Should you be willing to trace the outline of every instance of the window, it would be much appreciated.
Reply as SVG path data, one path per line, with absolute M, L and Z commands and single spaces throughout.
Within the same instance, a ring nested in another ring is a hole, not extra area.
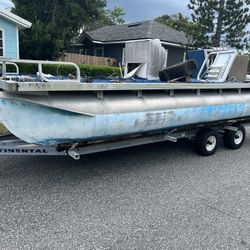
M 104 57 L 104 48 L 102 47 L 97 47 L 99 48 L 95 48 L 95 56 L 100 57 Z
M 2 30 L 0 30 L 0 57 L 3 57 L 4 55 L 4 31 Z

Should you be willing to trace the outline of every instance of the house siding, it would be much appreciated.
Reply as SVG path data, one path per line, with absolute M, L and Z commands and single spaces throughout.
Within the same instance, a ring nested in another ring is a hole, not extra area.
M 186 49 L 177 47 L 169 46 L 165 46 L 164 44 L 164 48 L 168 50 L 168 58 L 167 65 L 168 67 L 178 63 L 183 62 L 185 54 L 185 50 Z
M 89 39 L 85 39 L 82 46 L 75 48 L 77 47 L 74 47 L 69 51 L 74 53 L 78 53 L 82 52 L 82 54 L 90 55 L 91 56 L 95 56 L 95 49 L 98 48 L 104 48 L 104 57 L 108 57 L 117 59 L 118 64 L 121 63 L 122 63 L 123 53 L 123 48 L 125 48 L 125 44 L 96 44 L 92 43 Z
M 120 62 L 122 65 L 123 49 L 125 48 L 125 44 L 115 44 L 113 45 L 105 45 L 104 48 L 104 56 L 107 57 L 116 58 L 119 65 Z
M 0 19 L 0 29 L 3 30 L 4 30 L 4 55 L 6 58 L 15 59 L 19 58 L 18 51 L 18 27 L 13 23 L 8 21 L 8 20 L 1 18 Z
M 83 45 L 77 49 L 74 49 L 70 52 L 79 53 L 80 50 L 84 51 L 83 52 L 83 54 L 92 55 L 90 56 L 95 56 L 95 49 L 98 48 L 104 48 L 104 57 L 109 57 L 117 59 L 118 64 L 121 63 L 122 65 L 123 51 L 124 47 L 125 49 L 125 43 L 117 44 L 95 44 L 88 38 L 87 38 L 83 41 Z M 166 45 L 163 45 L 164 48 L 168 50 L 168 58 L 167 65 L 168 67 L 178 63 L 183 62 L 185 54 L 185 48 Z

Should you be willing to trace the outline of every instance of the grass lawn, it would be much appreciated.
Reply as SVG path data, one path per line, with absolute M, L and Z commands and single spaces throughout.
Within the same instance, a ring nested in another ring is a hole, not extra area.
M 0 122 L 0 135 L 7 133 L 8 133 L 8 131 Z

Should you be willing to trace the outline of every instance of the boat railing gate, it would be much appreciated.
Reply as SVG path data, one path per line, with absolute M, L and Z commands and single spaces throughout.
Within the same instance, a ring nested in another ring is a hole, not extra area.
M 68 62 L 48 61 L 35 60 L 11 59 L 2 59 L 1 61 L 0 59 L 0 64 L 2 64 L 2 78 L 6 78 L 6 74 L 10 74 L 10 72 L 7 72 L 7 65 L 13 65 L 17 71 L 13 73 L 15 74 L 19 74 L 19 68 L 18 63 L 27 64 L 33 64 L 37 65 L 38 73 L 42 80 L 42 81 L 50 83 L 54 82 L 61 82 L 64 80 L 55 80 L 49 79 L 43 71 L 43 66 L 46 65 L 58 65 L 58 69 L 61 66 L 72 66 L 76 71 L 76 78 L 74 79 L 68 79 L 65 81 L 69 82 L 73 82 L 80 83 L 81 77 L 81 75 L 79 67 L 74 63 Z

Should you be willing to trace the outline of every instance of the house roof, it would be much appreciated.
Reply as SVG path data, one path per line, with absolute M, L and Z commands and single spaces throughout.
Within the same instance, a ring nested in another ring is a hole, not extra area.
M 4 10 L 0 10 L 0 18 L 2 17 L 16 24 L 17 26 L 18 24 L 19 29 L 21 29 L 30 28 L 32 25 L 33 24 L 28 21 L 8 11 Z
M 190 44 L 190 41 L 185 33 L 178 31 L 174 29 L 161 24 L 153 20 L 145 21 L 127 24 L 112 26 L 106 26 L 95 30 L 90 32 L 86 32 L 87 36 L 94 41 L 105 42 L 105 43 L 112 42 L 126 41 L 130 40 L 151 39 L 159 39 L 162 41 L 171 43 L 176 44 L 186 45 Z M 80 35 L 79 42 L 81 42 L 84 37 Z

